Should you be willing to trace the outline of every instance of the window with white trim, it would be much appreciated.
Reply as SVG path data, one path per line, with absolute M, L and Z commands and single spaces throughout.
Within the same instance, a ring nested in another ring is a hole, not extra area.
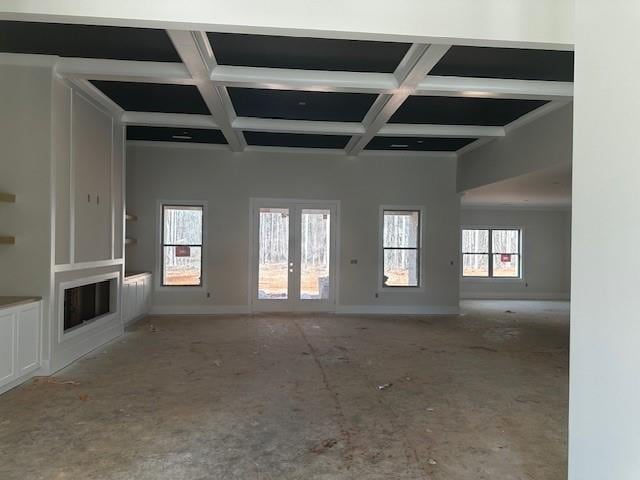
M 483 229 L 462 229 L 462 276 L 480 278 L 521 278 L 521 230 L 505 228 L 485 228 Z
M 202 261 L 203 239 L 203 213 L 204 207 L 200 205 L 174 205 L 164 204 L 162 208 L 162 240 L 161 263 L 161 285 L 170 287 L 175 286 L 202 286 Z
M 421 283 L 420 265 L 421 261 L 421 210 L 383 209 L 382 221 L 382 286 L 395 288 L 410 287 L 419 287 Z

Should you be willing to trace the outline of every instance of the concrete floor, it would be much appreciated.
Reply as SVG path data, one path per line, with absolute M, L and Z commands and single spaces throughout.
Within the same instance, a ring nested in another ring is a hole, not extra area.
M 71 380 L 79 384 L 62 384 L 44 380 L 29 383 L 0 396 L 0 479 L 194 480 L 199 479 L 324 479 L 561 480 L 566 478 L 568 371 L 568 305 L 549 302 L 475 302 L 464 304 L 465 315 L 458 317 L 375 317 L 299 316 L 151 317 L 140 322 L 122 338 L 80 360 L 52 378 L 57 382 Z M 381 391 L 378 385 L 393 384 Z

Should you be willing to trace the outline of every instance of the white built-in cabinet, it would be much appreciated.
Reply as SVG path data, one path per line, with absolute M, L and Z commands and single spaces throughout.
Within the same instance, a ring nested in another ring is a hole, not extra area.
M 151 273 L 144 273 L 125 277 L 123 284 L 122 298 L 123 310 L 123 321 L 125 325 L 149 313 L 151 306 L 152 278 Z
M 72 131 L 77 134 L 73 135 L 72 161 L 74 197 L 73 210 L 75 238 L 75 262 L 87 262 L 111 259 L 112 221 L 111 181 L 113 122 L 111 117 L 75 91 L 73 100 Z
M 41 315 L 41 301 L 31 301 L 13 306 L 5 307 L 0 309 L 0 393 L 24 381 L 40 367 L 40 337 Z

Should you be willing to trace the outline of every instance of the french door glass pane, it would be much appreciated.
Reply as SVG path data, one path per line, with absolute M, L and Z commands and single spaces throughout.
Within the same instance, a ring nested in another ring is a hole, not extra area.
M 163 285 L 172 286 L 199 286 L 201 283 L 202 247 L 198 246 L 165 246 L 163 254 Z
M 513 277 L 517 278 L 520 276 L 519 267 L 519 254 L 495 254 L 493 257 L 493 277 Z
M 489 277 L 489 254 L 463 254 L 463 276 L 474 277 Z
M 416 287 L 419 285 L 418 272 L 418 251 L 414 249 L 384 249 L 384 272 L 383 285 L 393 287 Z
M 300 278 L 300 299 L 328 299 L 330 292 L 330 210 L 322 209 L 301 209 L 301 238 L 300 251 L 301 255 Z
M 288 293 L 289 232 L 289 208 L 260 208 L 259 217 L 259 242 L 258 283 L 258 299 L 288 299 Z

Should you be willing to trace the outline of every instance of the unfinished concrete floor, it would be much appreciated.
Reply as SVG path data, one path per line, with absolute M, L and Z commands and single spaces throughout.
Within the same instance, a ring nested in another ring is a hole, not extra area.
M 464 304 L 466 314 L 459 317 L 381 317 L 298 316 L 150 317 L 137 324 L 123 337 L 77 362 L 53 377 L 57 381 L 72 380 L 79 385 L 33 381 L 0 396 L 0 479 L 194 480 L 199 479 L 326 479 L 561 480 L 565 478 L 568 377 L 568 304 L 545 302 L 477 302 Z

